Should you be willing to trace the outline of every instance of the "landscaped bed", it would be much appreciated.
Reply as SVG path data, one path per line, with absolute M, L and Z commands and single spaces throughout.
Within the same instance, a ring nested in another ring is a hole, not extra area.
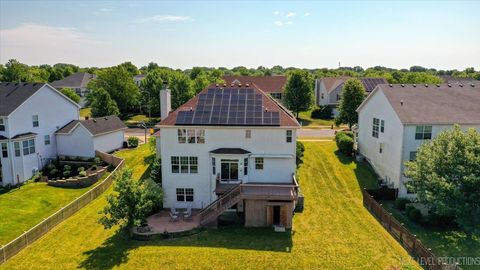
M 42 172 L 42 180 L 47 181 L 49 185 L 60 187 L 69 187 L 78 188 L 90 186 L 99 180 L 108 169 L 108 164 L 104 162 L 98 157 L 87 159 L 64 157 L 59 157 L 56 161 L 52 162 L 46 166 Z

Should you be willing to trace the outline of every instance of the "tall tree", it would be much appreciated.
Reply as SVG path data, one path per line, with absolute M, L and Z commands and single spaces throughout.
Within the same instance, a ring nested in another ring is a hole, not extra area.
M 112 115 L 119 115 L 120 112 L 115 101 L 110 97 L 109 93 L 102 88 L 97 88 L 91 92 L 88 96 L 88 101 L 91 107 L 92 117 L 100 117 Z
M 313 87 L 314 83 L 313 76 L 309 72 L 301 70 L 297 70 L 289 73 L 288 79 L 285 88 L 285 102 L 286 106 L 296 114 L 297 119 L 300 111 L 306 111 L 310 109 L 314 101 L 313 91 Z
M 171 96 L 172 98 L 171 103 L 174 110 L 186 102 L 193 97 L 194 93 L 193 93 L 191 81 L 188 76 L 183 73 L 179 72 L 173 72 L 170 80 L 169 81 L 169 88 L 171 91 Z
M 29 78 L 29 70 L 28 66 L 22 63 L 21 63 L 15 59 L 11 59 L 5 64 L 5 68 L 3 72 L 3 80 L 6 82 L 25 82 L 30 81 Z
M 138 88 L 133 81 L 131 73 L 126 70 L 123 66 L 116 66 L 98 72 L 98 77 L 95 79 L 90 81 L 87 88 L 94 90 L 102 88 L 107 91 L 110 96 L 116 103 L 121 114 L 125 114 L 132 110 L 135 106 L 139 104 L 140 92 Z
M 356 110 L 366 97 L 365 89 L 362 83 L 357 79 L 350 79 L 345 82 L 343 87 L 341 99 L 338 108 L 339 113 L 336 119 L 337 124 L 341 123 L 349 125 L 349 129 L 358 122 L 358 115 Z
M 69 88 L 64 88 L 60 90 L 60 92 L 72 100 L 77 103 L 79 103 L 81 98 L 80 97 L 73 89 Z
M 160 102 L 159 98 L 160 92 L 164 86 L 164 82 L 158 69 L 153 71 L 149 72 L 145 78 L 140 85 L 142 97 L 142 104 L 146 109 L 149 114 L 156 116 L 160 115 Z
M 138 69 L 134 64 L 129 61 L 121 64 L 119 66 L 123 67 L 130 73 L 132 77 L 139 74 L 139 70 Z
M 410 162 L 406 162 L 406 169 L 405 173 L 411 180 L 407 185 L 415 190 L 419 200 L 429 206 L 434 213 L 445 216 L 453 216 L 458 224 L 471 235 L 475 233 L 480 233 L 480 192 L 480 134 L 473 128 L 465 132 L 456 124 L 452 129 L 443 131 L 433 139 L 421 145 L 417 152 L 415 160 Z
M 207 75 L 203 73 L 202 73 L 197 76 L 196 77 L 192 82 L 193 91 L 196 93 L 199 93 L 212 83 Z

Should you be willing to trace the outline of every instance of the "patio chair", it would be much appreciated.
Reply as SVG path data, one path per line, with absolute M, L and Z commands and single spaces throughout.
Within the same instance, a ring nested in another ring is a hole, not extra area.
M 174 215 L 177 215 L 178 217 L 179 213 L 176 209 L 177 208 L 172 207 L 174 208 L 170 208 L 170 213 Z
M 173 222 L 177 221 L 178 219 L 178 215 L 174 214 L 171 212 L 169 212 L 170 217 L 170 221 Z
M 183 214 L 183 219 L 186 220 L 191 220 L 192 216 L 192 208 L 189 206 L 185 212 Z

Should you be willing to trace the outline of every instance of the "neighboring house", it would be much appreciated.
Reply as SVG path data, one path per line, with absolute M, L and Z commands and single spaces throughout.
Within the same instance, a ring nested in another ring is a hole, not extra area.
M 142 74 L 138 74 L 140 75 L 135 75 L 133 78 L 135 83 L 139 88 L 141 84 L 141 83 L 146 77 L 146 75 Z
M 476 80 L 472 78 L 452 77 L 454 76 L 446 75 L 445 75 L 438 76 L 443 79 L 446 84 L 456 84 L 469 85 L 473 83 L 474 84 L 480 84 L 480 80 Z
M 83 107 L 86 103 L 86 97 L 90 90 L 86 87 L 91 80 L 96 78 L 96 75 L 84 72 L 78 72 L 68 76 L 63 79 L 52 82 L 51 85 L 57 89 L 70 88 L 76 92 L 81 98 L 80 101 L 80 105 Z
M 294 116 L 274 99 L 255 85 L 244 83 L 226 86 L 212 85 L 170 114 L 157 125 L 160 129 L 157 141 L 157 155 L 162 161 L 162 185 L 164 193 L 164 204 L 166 208 L 190 206 L 202 210 L 201 225 L 209 222 L 216 223 L 217 217 L 227 209 L 233 207 L 238 212 L 244 214 L 245 226 L 261 227 L 275 225 L 291 228 L 293 211 L 297 195 L 297 187 L 294 175 L 296 168 L 296 131 L 300 126 Z
M 351 77 L 341 76 L 343 77 L 327 77 L 315 80 L 315 91 L 314 89 L 316 104 L 320 106 L 331 106 L 333 109 L 333 114 L 335 115 L 338 113 L 336 109 L 340 101 L 344 84 L 347 80 L 353 78 Z M 364 77 L 362 78 L 358 78 L 362 83 L 365 88 L 367 95 L 371 93 L 376 86 L 380 84 L 387 84 L 388 82 L 383 78 L 368 78 Z
M 283 98 L 284 88 L 286 84 L 287 80 L 287 76 L 261 76 L 263 77 L 257 76 L 224 76 L 223 79 L 227 85 L 234 84 L 254 84 L 265 93 L 269 94 L 276 99 L 282 102 Z
M 1 148 L 0 165 L 0 185 L 17 184 L 29 179 L 49 161 L 57 156 L 57 145 L 55 135 L 56 130 L 68 123 L 73 119 L 78 119 L 80 106 L 48 84 L 42 83 L 0 83 L 0 144 Z
M 123 147 L 124 137 L 124 132 L 127 128 L 123 122 L 116 116 L 109 116 L 105 117 L 94 118 L 83 120 L 73 120 L 61 128 L 56 132 L 56 136 L 59 156 L 90 157 L 95 157 L 95 150 L 108 153 L 119 149 Z
M 463 129 L 474 128 L 480 132 L 480 85 L 454 85 L 450 84 L 432 85 L 378 85 L 357 110 L 359 116 L 357 138 L 357 149 L 361 156 L 365 157 L 386 184 L 399 190 L 399 197 L 415 196 L 406 188 L 405 183 L 410 180 L 403 175 L 405 161 L 414 160 L 418 147 L 424 142 L 433 138 L 440 132 L 451 127 L 455 124 L 459 124 Z

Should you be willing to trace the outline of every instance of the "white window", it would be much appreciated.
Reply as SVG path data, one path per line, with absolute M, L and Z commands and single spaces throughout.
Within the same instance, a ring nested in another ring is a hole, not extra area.
M 211 160 L 212 166 L 212 174 L 215 175 L 216 175 L 216 160 L 213 156 Z
M 14 142 L 14 146 L 15 156 L 17 157 L 21 156 L 20 142 Z
M 178 136 L 178 143 L 186 143 L 186 129 L 179 129 L 177 130 Z
M 188 201 L 186 202 L 190 202 L 194 201 L 194 192 L 193 188 L 178 188 L 176 189 L 177 201 L 181 202 Z
M 248 160 L 250 159 L 246 158 L 244 160 L 244 165 L 243 163 L 244 167 L 244 175 L 247 175 L 248 173 Z
M 417 152 L 415 151 L 413 151 L 409 153 L 409 159 L 410 161 L 414 161 L 416 158 L 416 156 Z
M 22 142 L 23 148 L 23 154 L 26 155 L 32 154 L 35 153 L 35 141 L 34 139 L 30 139 Z
M 184 174 L 191 173 L 193 174 L 198 173 L 198 157 L 180 156 L 172 156 L 171 159 L 171 167 L 172 173 L 180 173 Z
M 39 125 L 39 120 L 38 115 L 33 115 L 32 117 L 32 121 L 33 127 L 38 127 Z
M 372 135 L 373 137 L 378 138 L 379 134 L 379 121 L 380 123 L 379 119 L 375 118 L 373 118 Z
M 187 140 L 189 144 L 195 144 L 196 142 L 195 130 L 193 129 L 188 129 L 187 132 Z
M 292 134 L 293 134 L 292 130 L 287 130 L 286 133 L 286 141 L 287 143 L 291 143 L 292 141 Z
M 44 144 L 46 145 L 50 145 L 51 141 L 50 140 L 50 135 L 45 135 L 44 138 Z
M 432 126 L 416 126 L 415 139 L 418 140 L 431 139 L 432 137 Z
M 251 139 L 251 130 L 245 130 L 245 138 L 249 139 L 250 137 Z
M 8 154 L 7 143 L 1 143 L 1 147 L 2 155 L 3 158 L 8 158 Z
M 5 131 L 5 126 L 4 119 L 0 119 L 0 131 Z
M 256 157 L 255 160 L 255 169 L 258 170 L 263 170 L 264 168 L 264 158 L 260 157 Z
M 385 122 L 386 121 L 382 120 L 380 122 L 380 132 L 383 133 L 384 133 Z
M 196 130 L 196 136 L 198 145 L 199 144 L 204 144 L 205 142 L 205 130 L 203 129 L 198 129 L 200 130 Z

